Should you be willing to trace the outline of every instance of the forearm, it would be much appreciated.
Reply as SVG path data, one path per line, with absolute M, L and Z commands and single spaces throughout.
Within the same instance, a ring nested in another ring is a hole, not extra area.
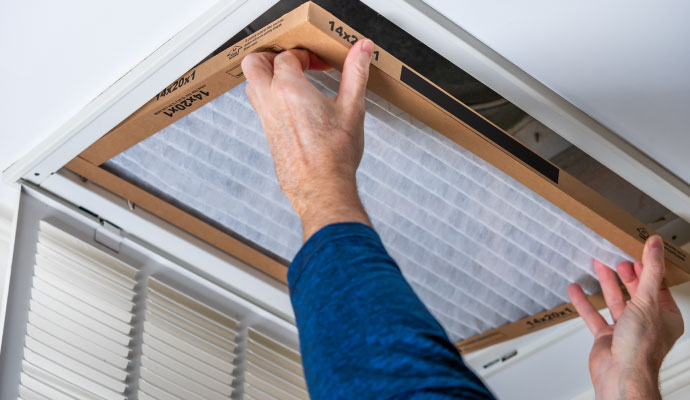
M 299 216 L 302 223 L 303 241 L 305 242 L 320 229 L 331 224 L 347 222 L 355 222 L 370 226 L 371 223 L 358 195 L 354 171 L 352 175 L 345 178 L 341 178 L 337 176 L 331 176 L 327 179 L 314 185 L 317 189 L 312 193 L 308 191 L 301 193 L 299 197 L 293 200 L 293 207 Z
M 629 381 L 627 382 L 622 382 L 620 390 L 621 395 L 618 399 L 633 400 L 661 400 L 662 398 L 657 382 L 647 381 L 649 382 Z
M 402 276 L 397 266 L 387 253 L 373 229 L 363 225 L 350 223 L 327 226 L 310 238 L 291 265 L 288 278 L 299 331 L 305 374 L 312 398 L 386 398 L 395 397 L 455 398 L 484 399 L 493 397 L 473 373 L 465 367 L 457 350 L 448 339 L 441 327 L 419 300 Z
M 603 383 L 599 389 L 595 391 L 599 400 L 661 400 L 661 395 L 659 390 L 658 373 L 656 369 L 639 367 L 633 370 L 626 370 L 621 373 L 617 382 L 609 387 L 606 387 L 608 383 Z
M 349 51 L 342 68 L 341 85 L 337 96 L 329 97 L 320 92 L 305 76 L 304 70 L 313 65 L 314 58 L 303 50 L 290 50 L 279 54 L 261 53 L 246 56 L 241 65 L 248 82 L 247 94 L 260 115 L 281 187 L 302 221 L 304 238 L 309 238 L 289 268 L 288 279 L 299 332 L 306 378 L 312 399 L 355 398 L 459 398 L 480 399 L 491 398 L 490 393 L 464 365 L 457 350 L 405 281 L 373 230 L 358 196 L 355 175 L 364 150 L 365 93 L 374 45 L 369 39 L 360 39 Z M 324 225 L 349 221 L 359 222 L 346 224 Z

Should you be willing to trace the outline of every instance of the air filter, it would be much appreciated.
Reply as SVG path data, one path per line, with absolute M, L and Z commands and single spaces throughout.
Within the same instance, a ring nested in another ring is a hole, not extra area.
M 590 295 L 599 290 L 593 275 L 592 260 L 596 258 L 609 265 L 631 257 L 572 217 L 517 181 L 374 94 L 367 93 L 365 126 L 365 152 L 357 177 L 361 198 L 387 248 L 421 299 L 442 324 L 453 341 L 463 339 L 567 302 L 566 285 L 579 281 Z M 241 238 L 277 258 L 290 261 L 302 245 L 300 222 L 279 187 L 268 146 L 258 117 L 250 105 L 243 83 L 201 108 L 107 162 L 106 169 L 228 233 Z M 337 72 L 310 74 L 311 80 L 326 94 L 333 96 L 340 80 Z
M 577 314 L 567 303 L 566 284 L 578 280 L 589 294 L 599 290 L 592 273 L 592 259 L 597 258 L 609 265 L 630 257 L 623 252 L 640 257 L 649 228 L 491 123 L 385 49 L 375 45 L 368 88 L 379 95 L 367 94 L 366 150 L 358 176 L 360 195 L 387 247 L 418 294 L 440 321 L 453 339 L 470 338 L 455 344 L 468 352 L 574 318 Z M 342 66 L 349 47 L 363 36 L 319 6 L 308 1 L 271 23 L 257 22 L 253 33 L 190 69 L 68 164 L 67 168 L 280 281 L 286 283 L 287 265 L 301 245 L 299 222 L 279 188 L 261 125 L 244 94 L 241 60 L 249 53 L 307 47 L 331 66 Z M 684 252 L 665 241 L 669 285 L 687 282 L 690 260 Z M 321 90 L 333 96 L 340 78 L 337 73 L 320 73 L 310 76 Z M 606 306 L 601 294 L 589 298 L 598 307 Z

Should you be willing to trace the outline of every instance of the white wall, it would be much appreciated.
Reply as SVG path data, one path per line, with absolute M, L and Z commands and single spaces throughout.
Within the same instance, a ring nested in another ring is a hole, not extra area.
M 690 131 L 690 26 L 690 2 L 683 0 L 654 1 L 650 0 L 615 0 L 607 1 L 587 0 L 563 2 L 546 0 L 511 1 L 499 0 L 423 0 L 429 5 L 525 71 L 631 143 L 684 180 L 690 183 Z
M 15 206 L 15 203 L 17 199 L 17 195 L 18 187 L 15 185 L 11 185 L 5 184 L 0 182 L 0 208 L 8 210 L 13 210 Z
M 13 218 L 16 209 L 18 197 L 18 187 L 14 185 L 7 185 L 0 182 L 0 303 L 2 302 L 3 294 L 10 258 L 9 251 L 10 239 L 13 223 Z

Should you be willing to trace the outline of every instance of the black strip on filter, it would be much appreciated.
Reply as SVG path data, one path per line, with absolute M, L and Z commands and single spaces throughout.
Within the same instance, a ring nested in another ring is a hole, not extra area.
M 559 175 L 559 169 L 512 137 L 493 125 L 476 113 L 439 89 L 408 68 L 403 65 L 400 80 L 439 106 L 467 124 L 493 142 L 555 183 L 558 183 Z

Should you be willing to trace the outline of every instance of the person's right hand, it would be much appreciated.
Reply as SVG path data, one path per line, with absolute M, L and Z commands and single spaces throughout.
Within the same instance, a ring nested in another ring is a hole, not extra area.
M 630 302 L 626 304 L 614 272 L 599 262 L 595 262 L 595 269 L 601 285 L 603 294 L 612 316 L 614 323 L 610 326 L 588 300 L 581 287 L 575 283 L 568 287 L 568 293 L 574 306 L 594 336 L 594 343 L 590 354 L 589 368 L 597 399 L 638 399 L 642 400 L 661 399 L 658 384 L 658 377 L 662 361 L 684 330 L 683 320 L 679 309 L 663 281 L 665 272 L 663 242 L 656 234 L 646 241 L 641 263 L 622 262 L 617 266 L 617 273 L 631 296 Z
M 313 54 L 305 50 L 290 50 L 279 54 L 269 53 L 257 53 L 246 56 L 242 63 L 242 68 L 248 82 L 246 89 L 252 105 L 260 117 L 273 155 L 277 175 L 282 188 L 302 222 L 304 241 L 325 225 L 340 222 L 358 222 L 371 224 L 358 196 L 355 174 L 363 154 L 364 139 L 365 94 L 374 44 L 371 40 L 364 39 L 358 41 L 350 50 L 344 62 L 342 77 L 338 95 L 332 99 L 320 92 L 305 76 L 304 69 L 322 69 L 326 64 Z

